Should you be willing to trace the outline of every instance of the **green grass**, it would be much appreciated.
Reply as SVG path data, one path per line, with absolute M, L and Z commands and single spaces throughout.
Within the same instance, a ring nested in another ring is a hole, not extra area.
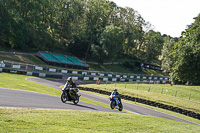
M 34 58 L 38 58 L 37 57 L 30 55 L 20 55 L 9 53 L 4 54 L 6 53 L 0 53 L 0 62 L 2 60 L 6 60 L 18 62 L 27 63 L 31 64 L 35 63 L 36 59 Z M 39 62 L 42 63 L 42 62 L 43 61 Z
M 132 70 L 127 69 L 127 68 L 122 65 L 117 64 L 111 65 L 100 65 L 92 64 L 94 65 L 90 65 L 90 70 L 93 71 L 99 71 L 112 72 L 127 73 L 142 74 L 149 75 L 154 74 L 152 75 L 163 76 L 167 76 L 169 75 L 161 71 L 157 71 L 150 69 L 143 69 L 138 71 Z
M 189 86 L 179 85 L 169 86 L 169 84 L 138 84 L 140 85 L 134 84 L 115 84 L 109 84 L 93 85 L 89 84 L 91 85 L 81 85 L 81 87 L 86 87 L 99 89 L 108 91 L 112 92 L 114 88 L 117 88 L 120 94 L 122 94 L 136 97 L 154 101 L 165 104 L 178 107 L 192 111 L 199 113 L 200 113 L 200 86 Z M 191 98 L 189 101 L 189 95 L 191 92 Z M 177 94 L 175 98 L 175 96 L 177 90 Z M 160 93 L 164 92 L 163 93 L 163 94 Z
M 200 126 L 191 124 L 183 123 L 171 120 L 148 116 L 143 116 L 131 114 L 111 113 L 100 112 L 88 111 L 73 111 L 51 110 L 45 110 L 23 109 L 0 109 L 0 132 L 21 132 L 19 133 L 28 132 L 65 132 L 69 133 L 74 132 L 86 133 L 101 132 L 120 132 L 118 133 L 139 132 L 158 133 L 162 132 L 171 133 L 171 132 L 176 133 L 196 133 L 200 132 Z
M 131 71 L 127 70 L 126 69 L 124 66 L 118 64 L 112 65 L 99 65 L 93 64 L 95 65 L 90 65 L 90 70 L 95 71 L 99 71 L 114 72 L 127 73 L 131 73 Z
M 48 65 L 46 63 L 41 60 L 36 56 L 32 55 L 33 56 L 24 56 L 33 62 L 33 64 L 44 65 Z
M 6 88 L 10 88 L 15 89 L 25 90 L 47 94 L 56 96 L 60 96 L 61 95 L 61 91 L 59 90 L 54 89 L 50 87 L 34 83 L 30 81 L 29 81 L 25 79 L 32 76 L 21 75 L 15 74 L 4 73 L 0 73 L 0 87 Z

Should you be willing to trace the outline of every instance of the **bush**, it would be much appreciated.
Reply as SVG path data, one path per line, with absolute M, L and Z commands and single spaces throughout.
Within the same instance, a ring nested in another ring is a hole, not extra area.
M 123 64 L 126 68 L 133 69 L 134 67 L 134 65 L 127 61 L 126 60 Z

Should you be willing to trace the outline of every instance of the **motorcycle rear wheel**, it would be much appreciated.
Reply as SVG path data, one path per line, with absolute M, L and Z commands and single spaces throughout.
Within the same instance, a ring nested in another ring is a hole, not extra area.
M 118 104 L 119 108 L 118 110 L 121 111 L 123 110 L 123 106 L 122 103 L 120 103 Z
M 75 104 L 77 104 L 79 101 L 79 97 L 77 95 L 77 99 L 72 102 Z
M 67 103 L 65 102 L 68 101 L 68 97 L 69 96 L 65 95 L 65 93 L 62 93 L 61 96 L 61 100 L 63 103 Z

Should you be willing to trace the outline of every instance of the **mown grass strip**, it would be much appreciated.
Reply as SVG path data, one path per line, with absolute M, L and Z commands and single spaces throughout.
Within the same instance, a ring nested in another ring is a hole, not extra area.
M 24 109 L 0 109 L 0 118 L 1 116 L 0 125 L 0 132 L 18 132 L 22 133 L 27 132 L 69 132 L 67 133 L 76 132 L 84 133 L 97 132 L 120 132 L 118 133 L 139 132 L 158 133 L 162 132 L 185 133 L 185 132 L 190 133 L 198 133 L 200 130 L 200 126 L 191 124 L 183 123 L 171 120 L 148 116 L 143 116 L 131 114 L 97 112 L 91 111 L 74 111 L 52 110 L 46 110 Z

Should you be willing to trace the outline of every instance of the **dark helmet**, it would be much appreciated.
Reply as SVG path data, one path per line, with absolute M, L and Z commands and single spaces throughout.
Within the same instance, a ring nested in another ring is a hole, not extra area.
M 114 90 L 115 91 L 117 91 L 116 87 Z

